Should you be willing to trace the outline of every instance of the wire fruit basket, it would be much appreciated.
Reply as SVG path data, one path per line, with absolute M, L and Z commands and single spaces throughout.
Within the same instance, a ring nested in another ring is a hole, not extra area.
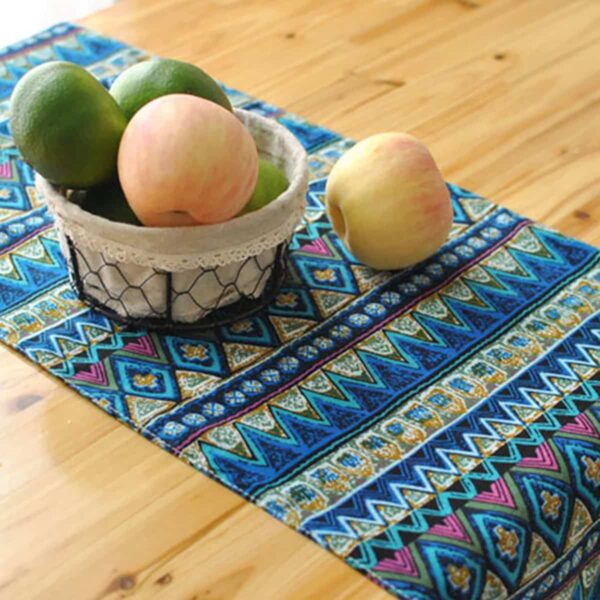
M 308 183 L 307 154 L 293 134 L 275 121 L 247 111 L 236 110 L 236 114 L 253 135 L 260 154 L 283 170 L 289 182 L 288 188 L 278 197 L 263 208 L 223 223 L 179 228 L 152 228 L 114 222 L 86 211 L 68 199 L 66 192 L 37 175 L 36 186 L 54 215 L 62 251 L 66 259 L 71 281 L 80 299 L 122 324 L 165 330 L 190 330 L 207 328 L 242 318 L 260 309 L 271 300 L 284 276 L 287 248 L 294 231 L 302 220 Z

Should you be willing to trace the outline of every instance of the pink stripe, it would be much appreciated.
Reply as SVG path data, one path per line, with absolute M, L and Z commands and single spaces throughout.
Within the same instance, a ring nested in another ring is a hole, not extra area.
M 123 347 L 123 351 L 129 351 L 129 352 L 143 355 L 151 357 L 157 357 L 155 349 L 150 339 L 149 334 L 137 340 L 133 341 L 129 343 Z
M 599 437 L 597 432 L 593 425 L 584 413 L 581 413 L 575 417 L 572 423 L 567 424 L 562 427 L 562 431 L 576 434 L 580 434 L 591 437 Z
M 325 256 L 331 256 L 331 253 L 329 249 L 326 245 L 322 238 L 318 238 L 310 243 L 305 244 L 298 249 L 302 252 L 313 253 Z
M 93 384 L 97 384 L 105 386 L 109 384 L 108 383 L 102 361 L 91 364 L 91 365 L 88 371 L 81 371 L 75 374 L 71 379 L 79 380 Z
M 469 536 L 467 536 L 458 518 L 454 513 L 444 518 L 442 522 L 435 525 L 429 529 L 428 534 L 436 535 L 442 537 L 446 537 L 467 542 L 468 543 L 473 543 Z
M 476 501 L 483 502 L 516 508 L 512 495 L 504 479 L 500 478 L 491 484 L 490 490 L 479 493 L 474 499 Z
M 540 446 L 537 447 L 534 457 L 527 457 L 522 459 L 518 464 L 518 467 L 554 470 L 558 471 L 559 467 L 556 458 L 547 442 L 543 442 Z
M 409 547 L 405 546 L 394 554 L 394 558 L 387 558 L 380 561 L 373 569 L 375 571 L 380 571 L 396 573 L 415 578 L 419 576 L 419 571 L 413 558 Z
M 12 169 L 10 161 L 0 164 L 0 178 L 7 179 L 12 177 Z
M 2 254 L 6 253 L 21 245 L 32 238 L 46 230 L 50 229 L 52 226 L 52 224 L 48 224 L 24 236 L 11 245 L 1 250 Z
M 174 449 L 180 451 L 197 438 L 205 431 L 240 417 L 273 397 L 304 379 L 322 365 L 330 361 L 350 347 L 355 345 L 400 315 L 406 312 L 424 298 L 441 289 L 463 272 L 490 254 L 507 241 L 513 237 L 524 227 L 532 222 L 528 220 L 521 223 L 507 236 L 483 253 L 464 265 L 461 269 L 454 271 L 452 276 L 416 298 L 410 303 L 377 324 L 362 334 L 312 366 L 300 375 L 293 379 L 283 386 L 236 413 L 213 423 L 208 424 L 196 431 Z

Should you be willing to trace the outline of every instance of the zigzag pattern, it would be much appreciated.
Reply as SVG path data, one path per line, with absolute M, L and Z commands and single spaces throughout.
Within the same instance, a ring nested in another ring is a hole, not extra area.
M 521 281 L 497 270 L 496 278 L 502 280 L 504 288 L 514 288 L 511 303 L 507 302 L 506 293 L 499 294 L 496 286 L 492 285 L 486 289 L 485 298 L 487 303 L 496 302 L 499 311 L 493 316 L 482 318 L 482 311 L 469 306 L 460 306 L 460 317 L 470 322 L 471 336 L 458 336 L 455 328 L 437 319 L 423 316 L 426 328 L 422 328 L 426 337 L 439 341 L 443 346 L 434 346 L 416 337 L 401 333 L 401 340 L 394 344 L 400 355 L 406 356 L 409 352 L 427 370 L 418 372 L 404 368 L 405 363 L 394 363 L 393 380 L 389 380 L 389 387 L 400 391 L 404 386 L 414 388 L 416 379 L 428 381 L 430 370 L 439 371 L 445 361 L 453 361 L 457 351 L 465 355 L 470 344 L 478 344 L 482 337 L 510 322 L 522 307 L 535 305 L 539 300 L 540 288 L 531 282 L 531 288 L 537 288 L 538 300 L 531 297 L 532 291 L 524 292 Z M 568 267 L 561 265 L 565 259 L 578 265 L 582 253 L 578 248 L 574 257 L 556 259 L 561 266 L 560 270 L 549 267 L 546 258 L 540 259 L 544 261 L 544 268 L 528 267 L 544 283 L 546 290 L 555 290 L 558 282 L 562 285 L 569 282 Z M 305 361 L 302 351 L 306 346 L 297 347 L 301 344 L 313 344 L 315 361 L 328 352 L 336 342 L 326 338 L 320 328 L 314 328 L 312 333 L 304 337 L 302 342 L 291 342 L 288 347 L 288 354 Z M 365 314 L 353 316 L 339 311 L 328 323 L 330 332 L 334 327 L 347 328 L 349 321 L 355 329 L 367 328 L 373 318 Z M 214 396 L 225 393 L 239 393 L 237 379 L 230 379 L 213 392 Z M 369 362 L 369 369 L 379 368 L 385 373 L 390 373 L 391 364 L 380 357 L 373 356 Z M 362 381 L 359 385 L 360 389 L 352 389 L 355 382 L 347 382 L 343 391 L 351 395 L 355 393 L 368 397 L 369 386 Z M 270 382 L 262 382 L 261 387 L 265 391 L 281 389 L 281 379 Z M 542 239 L 549 235 L 550 247 L 557 246 L 556 253 L 561 246 L 561 240 L 543 232 Z M 159 418 L 151 427 L 158 432 L 166 424 Z M 529 254 L 521 259 L 524 264 L 536 262 L 536 257 Z M 393 399 L 388 393 L 379 406 L 380 411 Z M 251 369 L 244 371 L 244 378 L 250 378 L 259 374 Z M 273 362 L 261 363 L 261 369 L 277 367 Z M 421 291 L 414 285 L 414 289 L 399 287 L 416 295 Z M 169 416 L 169 420 L 177 417 L 177 408 Z M 390 288 L 384 285 L 381 292 L 383 296 Z M 186 405 L 185 410 L 194 410 L 193 405 Z M 185 433 L 182 429 L 181 440 L 185 439 Z M 359 306 L 353 305 L 353 309 L 358 312 Z M 210 394 L 201 400 L 210 399 Z M 393 338 L 396 334 L 385 334 Z M 374 308 L 381 313 L 382 309 Z M 579 267 L 572 266 L 576 271 Z
M 600 484 L 600 475 L 587 469 L 583 475 L 579 464 L 600 465 L 600 403 L 596 403 L 558 430 L 536 449 L 535 459 L 523 458 L 494 482 L 488 491 L 483 491 L 438 524 L 429 528 L 408 544 L 394 548 L 388 545 L 369 567 L 352 559 L 354 566 L 368 570 L 399 593 L 417 588 L 424 593 L 437 594 L 442 598 L 451 597 L 453 588 L 461 589 L 470 597 L 480 597 L 495 590 L 510 594 L 526 584 L 548 594 L 560 584 L 554 579 L 535 579 L 562 554 L 573 549 L 582 538 L 593 531 L 593 524 L 600 512 L 600 497 L 594 491 Z M 476 575 L 486 566 L 488 575 L 485 579 Z M 415 565 L 427 565 L 426 577 Z M 587 555 L 592 555 L 593 543 Z M 480 557 L 485 553 L 486 562 Z
M 490 456 L 476 469 L 464 474 L 451 488 L 434 496 L 426 505 L 411 511 L 405 519 L 392 525 L 388 525 L 386 531 L 376 537 L 356 545 L 349 556 L 353 563 L 367 569 L 376 564 L 378 551 L 401 548 L 434 525 L 455 512 L 478 494 L 482 483 L 495 482 L 510 468 L 533 453 L 547 438 L 562 427 L 568 421 L 578 417 L 582 412 L 580 407 L 597 404 L 600 397 L 600 378 L 593 380 L 583 381 L 577 392 L 564 397 L 559 404 L 548 410 L 531 426 L 525 429 L 517 436 L 508 440 L 502 452 Z
M 573 369 L 574 365 L 585 363 L 596 368 L 600 367 L 598 359 L 591 354 L 600 350 L 600 328 L 594 329 L 585 327 L 578 330 L 549 355 L 543 372 L 538 371 L 539 367 L 529 369 L 488 399 L 474 411 L 458 421 L 451 427 L 419 447 L 410 457 L 410 461 L 404 460 L 378 478 L 371 481 L 368 487 L 348 496 L 344 502 L 316 518 L 304 522 L 302 528 L 324 544 L 333 535 L 345 535 L 357 540 L 361 538 L 350 524 L 355 515 L 364 520 L 366 514 L 373 514 L 373 507 L 379 503 L 395 504 L 406 507 L 407 503 L 403 493 L 406 489 L 428 494 L 437 493 L 430 480 L 431 472 L 442 472 L 448 475 L 461 476 L 461 470 L 451 457 L 462 456 L 480 460 L 482 456 L 481 446 L 476 441 L 484 438 L 505 443 L 505 437 L 498 428 L 504 426 L 527 427 L 529 441 L 519 437 L 517 443 L 536 444 L 543 440 L 537 428 L 550 429 L 559 425 L 559 421 L 548 422 L 552 417 L 550 411 L 542 412 L 543 408 L 538 402 L 532 399 L 532 394 L 544 394 L 558 398 L 563 396 L 562 390 L 554 384 L 553 379 L 567 378 L 579 385 L 582 379 Z M 516 410 L 522 407 L 534 408 L 541 413 L 538 421 L 529 424 L 523 421 Z M 518 448 L 514 448 L 515 454 L 509 458 L 496 455 L 486 458 L 485 464 L 489 469 L 497 459 L 514 461 L 520 458 Z M 393 526 L 386 530 L 387 535 L 393 530 Z
M 447 244 L 432 258 L 400 273 L 376 272 L 356 262 L 332 231 L 323 206 L 329 169 L 354 142 L 224 85 L 234 105 L 274 118 L 294 132 L 308 151 L 311 174 L 305 219 L 292 241 L 287 278 L 270 306 L 251 318 L 190 337 L 121 329 L 78 301 L 69 286 L 50 217 L 35 190 L 32 170 L 21 161 L 10 136 L 7 99 L 19 77 L 41 62 L 60 58 L 86 66 L 105 86 L 144 53 L 66 23 L 0 52 L 0 338 L 69 384 L 95 404 L 160 445 L 257 502 L 275 516 L 303 532 L 400 597 L 416 598 L 546 598 L 564 584 L 573 597 L 595 599 L 600 593 L 600 557 L 593 558 L 600 540 L 600 529 L 592 521 L 598 516 L 600 387 L 598 378 L 600 280 L 597 250 L 536 225 L 468 191 L 449 183 L 455 219 Z
M 42 287 L 52 287 L 67 279 L 64 260 L 57 241 L 41 233 L 8 253 L 0 256 L 0 288 L 2 292 L 2 302 L 4 310 L 9 310 L 18 305 L 22 304 L 39 293 Z
M 68 360 L 92 347 L 97 360 L 99 348 L 97 344 L 115 334 L 115 327 L 106 317 L 94 311 L 88 310 L 83 314 L 79 315 L 77 319 L 70 319 L 51 329 L 44 331 L 38 335 L 26 339 L 19 345 L 19 349 L 24 352 L 30 359 L 48 368 L 60 367 Z M 112 350 L 115 345 L 109 342 Z
M 250 344 L 254 348 L 261 345 L 275 347 L 279 342 L 277 338 L 281 339 L 288 335 L 294 335 L 298 328 L 310 329 L 312 319 L 322 318 L 314 313 L 332 311 L 337 306 L 348 302 L 352 295 L 330 290 L 325 291 L 314 289 L 307 295 L 305 291 L 296 284 L 284 287 L 281 294 L 269 311 L 272 315 L 267 319 L 259 317 L 250 320 L 243 331 L 238 328 L 235 333 L 226 328 L 221 329 L 221 339 L 243 344 L 248 348 Z M 236 359 L 232 357 L 228 366 L 235 371 Z M 283 303 L 292 297 L 292 305 L 288 307 Z M 329 261 L 334 254 L 333 245 L 328 243 L 327 247 L 332 249 Z M 228 371 L 224 370 L 219 376 L 226 376 Z M 303 254 L 305 249 L 297 251 L 299 255 Z M 338 255 L 341 264 L 343 264 L 342 257 Z M 86 362 L 86 358 L 82 355 L 81 360 Z M 486 305 L 482 299 L 479 304 Z M 285 315 L 285 319 L 281 319 L 281 315 Z M 292 316 L 296 310 L 296 316 Z M 244 353 L 243 348 L 239 351 Z
M 406 389 L 414 391 L 421 382 L 430 383 L 431 374 L 454 362 L 459 351 L 463 360 L 467 356 L 472 344 L 480 343 L 480 335 L 491 335 L 490 326 L 496 329 L 504 324 L 499 313 L 505 306 L 500 302 L 501 307 L 495 314 L 495 319 L 488 321 L 485 330 L 480 315 L 482 309 L 476 309 L 477 317 L 473 318 L 473 312 L 462 307 L 459 313 L 464 323 L 469 322 L 469 335 L 458 337 L 455 332 L 457 328 L 437 319 L 422 317 L 421 323 L 428 333 L 429 341 L 393 332 L 385 333 L 398 354 L 404 358 L 403 362 L 393 361 L 374 355 L 360 354 L 363 377 L 357 379 L 347 373 L 331 373 L 325 369 L 327 376 L 344 397 L 360 403 L 362 411 L 345 415 L 340 429 L 339 420 L 329 416 L 326 422 L 337 423 L 326 432 L 321 422 L 317 424 L 319 433 L 311 444 L 313 452 L 323 447 L 330 448 L 332 439 L 338 439 L 343 432 L 350 430 L 356 435 L 357 425 L 365 423 L 365 417 L 375 413 L 380 419 L 383 412 L 399 404 L 399 393 Z M 265 464 L 261 456 L 257 458 L 255 471 L 246 463 L 237 465 L 237 458 L 233 454 L 228 460 L 226 452 L 218 452 L 218 458 L 211 452 L 212 465 L 215 470 L 221 470 L 229 480 L 238 475 L 252 493 L 260 494 L 264 491 L 266 482 L 276 480 L 281 483 L 284 472 L 290 470 L 290 466 L 304 459 L 307 453 L 307 444 L 303 435 L 297 435 L 299 448 L 294 448 L 275 435 L 266 452 L 281 455 L 282 466 L 277 473 L 260 467 Z M 336 403 L 322 407 L 330 413 L 340 413 Z M 149 426 L 157 431 L 163 424 L 160 418 Z M 428 479 L 424 487 L 419 487 L 419 491 L 433 491 Z M 515 294 L 515 303 L 529 301 Z M 514 312 L 513 308 L 503 317 L 508 321 Z M 555 283 L 547 282 L 548 286 L 555 292 Z M 173 421 L 174 412 L 168 418 Z M 252 436 L 250 431 L 245 437 Z M 250 486 L 251 481 L 257 482 Z

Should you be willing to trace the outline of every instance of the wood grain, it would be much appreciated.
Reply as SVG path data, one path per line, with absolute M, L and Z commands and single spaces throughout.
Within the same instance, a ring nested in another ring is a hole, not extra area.
M 82 24 L 158 54 L 192 61 L 232 85 L 355 138 L 383 130 L 402 129 L 420 136 L 431 148 L 447 178 L 590 243 L 600 244 L 600 110 L 600 3 L 594 0 L 373 0 L 369 2 L 297 0 L 123 0 L 115 6 L 85 19 Z M 323 550 L 226 489 L 199 474 L 119 424 L 11 350 L 0 347 L 0 599 L 72 599 L 144 598 L 245 600 L 250 599 L 384 599 L 387 594 Z

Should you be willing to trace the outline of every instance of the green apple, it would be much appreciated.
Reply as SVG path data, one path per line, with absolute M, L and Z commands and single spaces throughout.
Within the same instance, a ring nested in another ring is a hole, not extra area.
M 110 89 L 110 93 L 121 108 L 128 120 L 143 106 L 155 99 L 170 94 L 187 94 L 204 98 L 217 104 L 231 112 L 232 108 L 229 100 L 216 81 L 195 65 L 172 59 L 154 58 L 136 64 L 126 69 L 113 83 Z
M 91 188 L 84 192 L 78 199 L 78 203 L 82 209 L 112 221 L 125 223 L 135 225 L 141 225 L 140 221 L 136 217 L 129 205 L 118 181 L 114 180 L 105 184 Z
M 289 185 L 286 176 L 282 170 L 264 158 L 260 158 L 257 182 L 253 193 L 249 200 L 240 214 L 244 214 L 255 211 L 265 206 L 284 192 Z

